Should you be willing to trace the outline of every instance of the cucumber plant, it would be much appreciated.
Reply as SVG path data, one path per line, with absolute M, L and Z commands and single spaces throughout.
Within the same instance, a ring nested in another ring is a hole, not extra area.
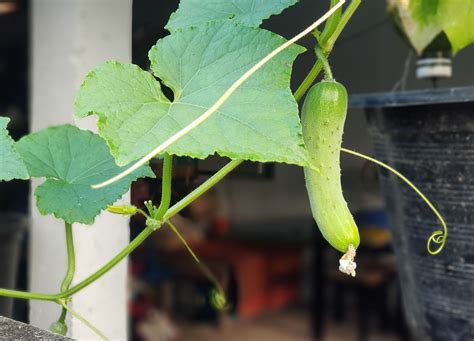
M 51 326 L 51 330 L 63 334 L 68 333 L 64 318 L 69 313 L 87 325 L 102 338 L 107 338 L 100 330 L 68 305 L 75 294 L 99 279 L 125 258 L 153 233 L 163 228 L 170 228 L 183 243 L 203 273 L 215 286 L 211 294 L 211 303 L 218 309 L 226 309 L 225 292 L 218 281 L 188 245 L 171 220 L 174 216 L 221 180 L 245 160 L 264 162 L 281 162 L 304 167 L 313 215 L 325 237 L 338 251 L 345 252 L 340 261 L 340 270 L 354 275 L 355 266 L 354 259 L 359 240 L 357 228 L 343 198 L 339 175 L 339 152 L 344 151 L 368 159 L 393 171 L 421 195 L 420 191 L 402 175 L 381 162 L 341 147 L 341 138 L 347 107 L 347 94 L 343 86 L 333 80 L 327 59 L 337 39 L 361 1 L 353 0 L 343 9 L 345 0 L 330 0 L 330 10 L 290 41 L 259 27 L 263 20 L 295 4 L 298 0 L 264 1 L 240 0 L 238 7 L 230 0 L 181 0 L 180 7 L 171 17 L 166 27 L 171 33 L 150 49 L 151 71 L 145 71 L 135 65 L 112 61 L 105 62 L 89 72 L 78 91 L 74 105 L 76 119 L 97 114 L 99 135 L 68 125 L 52 127 L 26 136 L 16 143 L 8 136 L 5 117 L 0 119 L 0 180 L 23 179 L 34 177 L 45 178 L 45 182 L 35 189 L 36 204 L 41 214 L 51 214 L 64 221 L 68 261 L 67 271 L 58 293 L 51 294 L 0 289 L 1 296 L 56 302 L 61 308 L 60 316 Z M 74 283 L 75 261 L 72 230 L 75 223 L 92 224 L 96 216 L 104 210 L 114 214 L 128 215 L 141 214 L 146 218 L 146 225 L 142 232 L 112 259 L 80 282 Z M 204 158 L 212 154 L 230 158 L 230 162 L 196 189 L 172 206 L 170 201 L 173 155 Z M 154 177 L 147 162 L 157 156 L 163 157 L 162 195 L 160 203 L 147 202 L 145 211 L 129 205 L 113 206 L 114 202 L 129 189 L 130 183 L 139 177 Z M 289 89 L 291 69 L 294 59 L 306 49 L 294 43 L 311 32 L 315 36 L 316 56 L 314 65 L 293 95 Z M 315 81 L 322 68 L 327 79 L 310 89 L 304 105 L 301 122 L 297 104 Z M 443 248 L 447 233 L 446 226 L 442 220 L 444 229 L 433 234 L 428 243 L 429 251 L 431 242 L 441 244 L 434 254 Z M 173 100 L 168 99 L 161 89 L 162 83 L 173 91 Z M 441 220 L 440 215 L 426 197 L 422 196 Z M 327 20 L 323 30 L 316 29 Z

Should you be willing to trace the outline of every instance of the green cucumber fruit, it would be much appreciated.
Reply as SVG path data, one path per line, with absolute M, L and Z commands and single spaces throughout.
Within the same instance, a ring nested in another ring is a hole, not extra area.
M 311 163 L 319 171 L 309 168 L 304 169 L 306 184 L 313 216 L 324 238 L 336 249 L 344 253 L 351 251 L 355 254 L 355 249 L 359 246 L 360 240 L 357 226 L 343 196 L 340 175 L 340 157 L 343 129 L 346 117 L 348 97 L 345 87 L 341 84 L 333 80 L 325 80 L 311 87 L 307 95 L 303 106 L 301 119 L 303 128 L 303 135 L 306 147 L 308 151 Z

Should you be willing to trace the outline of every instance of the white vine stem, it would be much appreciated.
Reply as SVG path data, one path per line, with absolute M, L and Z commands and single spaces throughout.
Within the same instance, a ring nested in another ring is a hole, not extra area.
M 105 334 L 103 333 L 90 322 L 70 307 L 64 302 L 60 302 L 61 305 L 72 315 L 80 321 L 90 329 L 102 339 L 102 340 L 107 341 L 109 340 Z
M 127 169 L 121 173 L 99 184 L 93 185 L 92 188 L 98 189 L 109 185 L 121 179 L 130 174 L 145 164 L 157 155 L 161 153 L 167 148 L 205 121 L 220 108 L 237 89 L 258 70 L 278 54 L 311 32 L 325 21 L 339 8 L 344 4 L 346 0 L 341 0 L 316 21 L 300 33 L 271 52 L 245 73 L 227 89 L 224 93 L 212 106 L 196 119 L 158 146 L 148 154 Z

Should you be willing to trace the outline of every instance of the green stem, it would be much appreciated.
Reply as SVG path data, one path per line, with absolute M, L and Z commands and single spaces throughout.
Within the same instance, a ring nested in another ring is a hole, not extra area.
M 65 224 L 66 244 L 67 250 L 67 257 L 68 261 L 67 266 L 67 271 L 63 281 L 61 285 L 61 292 L 67 290 L 72 282 L 75 272 L 75 255 L 73 238 L 72 225 L 66 221 Z M 63 307 L 58 321 L 64 323 L 67 314 L 67 310 Z
M 202 184 L 177 203 L 168 209 L 168 210 L 163 217 L 163 221 L 166 221 L 179 212 L 203 194 L 221 180 L 228 174 L 243 162 L 245 160 L 232 160 Z
M 147 226 L 136 238 L 111 260 L 93 274 L 69 289 L 54 296 L 52 300 L 56 300 L 60 298 L 67 298 L 86 287 L 101 277 L 127 256 L 141 244 L 147 237 L 153 233 L 154 229 Z M 172 207 L 170 207 L 164 215 L 162 219 L 164 221 L 169 219 L 187 206 L 193 201 L 203 194 L 244 161 L 242 160 L 233 160 L 226 165 L 205 182 Z
M 126 257 L 142 243 L 154 230 L 152 227 L 146 227 L 139 235 L 118 254 L 102 267 L 93 274 L 76 285 L 69 289 L 62 289 L 59 295 L 60 298 L 66 298 L 76 293 L 89 285 L 101 277 Z M 165 154 L 163 164 L 162 188 L 162 192 L 160 205 L 157 211 L 156 218 L 160 220 L 169 207 L 171 198 L 172 159 L 172 155 Z M 146 213 L 140 210 L 143 215 L 148 216 Z M 163 213 L 159 212 L 163 211 Z
M 190 255 L 192 256 L 196 263 L 200 263 L 200 260 L 187 242 L 185 238 L 183 236 L 179 231 L 177 227 L 169 220 L 166 221 L 166 222 L 171 229 L 182 243 L 185 247 Z
M 51 294 L 47 294 L 31 292 L 20 291 L 16 290 L 4 289 L 0 289 L 0 296 L 2 296 L 21 299 L 38 300 L 47 301 L 51 301 L 55 302 L 59 299 L 58 295 Z
M 336 40 L 340 35 L 355 11 L 360 4 L 361 0 L 353 0 L 344 12 L 335 31 L 333 33 L 328 39 L 328 41 L 319 41 L 320 46 L 322 47 L 325 53 L 327 58 L 331 52 L 333 47 Z M 300 101 L 301 99 L 311 86 L 321 71 L 323 66 L 321 61 L 318 58 L 310 71 L 305 78 L 296 91 L 294 95 L 296 101 Z
M 63 307 L 61 311 L 61 314 L 58 320 L 59 322 L 64 323 L 65 323 L 65 321 L 67 314 L 67 310 Z
M 318 40 L 320 39 L 323 41 L 327 41 L 330 36 L 334 33 L 339 23 L 341 15 L 342 10 L 340 7 L 326 22 L 324 29 L 320 35 L 319 34 Z M 330 8 L 334 7 L 337 3 L 339 1 L 335 0 L 331 0 L 330 3 Z
M 318 46 L 315 48 L 315 52 L 317 56 L 318 60 L 320 60 L 322 64 L 324 71 L 325 75 L 325 79 L 329 80 L 333 80 L 334 78 L 327 58 L 325 54 L 322 49 Z
M 90 276 L 85 279 L 67 290 L 62 292 L 55 296 L 55 299 L 61 298 L 62 299 L 67 298 L 78 292 L 92 283 L 101 277 L 110 270 L 121 261 L 125 258 L 143 242 L 147 237 L 153 233 L 154 229 L 147 226 L 144 230 L 119 253 L 114 257 L 106 264 Z
M 70 223 L 65 223 L 66 240 L 68 260 L 67 272 L 63 281 L 61 285 L 61 291 L 64 291 L 71 283 L 74 276 L 75 268 L 75 257 L 73 239 L 72 231 L 72 227 Z M 14 290 L 4 289 L 0 289 L 0 296 L 5 296 L 14 298 L 25 299 L 41 300 L 46 301 L 57 301 L 60 295 L 44 294 L 40 293 L 26 292 Z M 65 315 L 63 310 L 60 317 L 60 321 L 64 321 Z
M 311 86 L 319 74 L 323 67 L 322 62 L 318 59 L 317 59 L 314 65 L 296 91 L 294 95 L 296 101 L 299 102 L 304 95 Z
M 341 18 L 337 27 L 333 33 L 326 42 L 323 42 L 322 48 L 326 53 L 332 51 L 333 48 L 336 41 L 339 37 L 345 27 L 360 4 L 362 0 L 352 0 L 350 4 L 348 5 Z
M 66 241 L 67 251 L 67 257 L 68 261 L 67 268 L 67 272 L 61 285 L 61 291 L 64 291 L 68 289 L 73 279 L 75 272 L 75 255 L 73 238 L 72 227 L 70 223 L 65 222 Z
M 66 298 L 73 295 L 99 278 L 111 269 L 123 259 L 127 256 L 147 238 L 154 230 L 150 228 L 145 228 L 132 242 L 110 261 L 96 272 L 75 286 L 69 289 L 70 281 L 66 281 L 66 277 L 61 288 L 61 293 L 54 295 L 35 294 L 35 297 L 26 297 L 25 293 L 31 296 L 32 293 L 14 292 L 10 291 L 4 295 L 7 296 L 29 299 L 49 300 L 55 301 Z M 63 307 L 59 321 L 64 322 L 67 310 Z M 139 208 L 137 211 L 147 218 L 150 218 L 148 214 Z M 73 249 L 68 247 L 68 251 L 71 250 L 72 257 L 74 257 Z M 4 290 L 0 290 L 0 296 L 2 296 Z M 16 293 L 19 296 L 11 296 Z M 71 247 L 72 243 L 72 235 L 71 238 Z M 71 260 L 71 256 L 67 259 Z
M 161 220 L 164 215 L 168 209 L 170 205 L 171 199 L 171 191 L 172 169 L 172 156 L 168 154 L 165 154 L 163 164 L 162 187 L 161 201 L 157 210 L 155 219 Z

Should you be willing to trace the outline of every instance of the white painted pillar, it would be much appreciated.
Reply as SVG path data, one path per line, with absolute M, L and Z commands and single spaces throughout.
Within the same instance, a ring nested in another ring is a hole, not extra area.
M 31 130 L 36 131 L 51 125 L 73 123 L 73 104 L 75 93 L 86 73 L 98 63 L 111 59 L 127 62 L 131 61 L 132 0 L 32 0 L 31 47 L 31 77 L 30 81 L 31 97 Z M 111 339 L 124 340 L 127 334 L 126 283 L 127 265 L 123 261 L 119 266 L 91 286 L 74 296 L 72 307 L 85 316 Z M 66 270 L 65 236 L 62 222 L 50 216 L 41 216 L 34 205 L 34 197 L 32 196 L 31 217 L 30 290 L 49 293 L 57 292 Z M 118 216 L 104 214 L 97 218 L 94 226 L 84 226 L 77 224 L 73 226 L 77 260 L 76 283 L 97 269 L 127 244 L 129 239 L 128 220 Z M 31 303 L 30 323 L 44 329 L 59 316 L 60 307 L 51 303 L 35 301 Z M 93 339 L 98 337 L 74 318 L 69 323 L 69 336 L 75 339 Z M 96 129 L 93 120 L 78 123 L 82 128 Z M 38 184 L 41 180 L 33 182 L 33 188 Z M 127 194 L 122 200 L 130 200 Z

